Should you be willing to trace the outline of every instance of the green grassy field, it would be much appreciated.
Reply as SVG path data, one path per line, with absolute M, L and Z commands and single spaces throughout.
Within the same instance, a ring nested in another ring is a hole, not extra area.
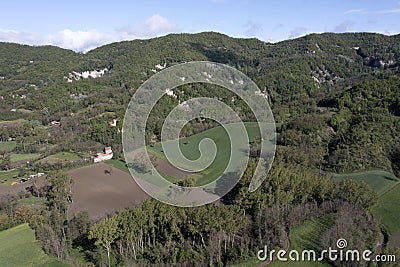
M 120 160 L 116 159 L 111 159 L 104 162 L 109 165 L 125 172 L 129 173 L 129 169 L 126 167 L 126 163 Z
M 377 204 L 373 207 L 373 211 L 376 216 L 380 219 L 383 225 L 390 235 L 392 234 L 399 230 L 400 230 L 400 184 L 391 190 L 387 192 L 379 198 Z
M 13 228 L 0 232 L 0 265 L 3 267 L 28 266 L 36 266 L 40 267 L 49 266 L 72 266 L 54 258 L 49 256 L 44 253 L 35 239 L 34 232 L 33 230 L 29 228 L 28 224 L 23 224 Z
M 258 257 L 252 257 L 250 258 L 245 261 L 244 262 L 232 265 L 228 265 L 228 266 L 233 267 L 255 267 L 259 266 L 262 262 L 261 261 L 256 258 Z
M 325 248 L 321 248 L 320 243 L 320 239 L 324 232 L 330 228 L 334 222 L 335 218 L 335 214 L 332 213 L 324 216 L 324 217 L 314 220 L 307 221 L 301 225 L 291 230 L 290 237 L 291 245 L 288 251 L 295 250 L 299 251 L 301 256 L 301 251 L 306 250 L 311 250 L 320 251 Z M 282 262 L 276 260 L 266 266 L 279 267 L 302 267 L 306 266 L 317 267 L 326 267 L 331 266 L 324 262 L 296 262 L 292 261 Z M 257 259 L 256 257 L 252 257 L 244 262 L 230 266 L 233 267 L 248 267 L 259 266 L 262 262 Z
M 18 177 L 18 171 L 16 170 L 12 170 L 14 171 L 1 171 L 0 174 L 0 184 L 7 184 L 9 185 L 12 181 L 16 181 L 16 179 L 14 179 Z
M 49 156 L 41 160 L 41 162 L 56 163 L 58 162 L 69 161 L 79 160 L 80 158 L 77 154 L 68 152 L 59 152 L 57 153 Z
M 385 171 L 379 170 L 374 170 L 368 171 L 353 173 L 345 174 L 337 174 L 333 175 L 333 178 L 338 180 L 343 179 L 353 179 L 357 181 L 363 181 L 370 185 L 373 190 L 379 195 L 382 195 L 390 190 L 400 183 L 399 179 L 391 173 Z
M 15 162 L 24 160 L 25 161 L 29 161 L 37 159 L 41 156 L 40 154 L 36 153 L 19 154 L 11 153 L 10 156 L 11 162 Z
M 321 248 L 320 243 L 320 239 L 324 232 L 329 229 L 334 222 L 335 218 L 335 214 L 328 214 L 321 218 L 315 220 L 311 220 L 307 221 L 301 225 L 291 230 L 290 237 L 291 245 L 289 250 L 296 250 L 300 253 L 304 250 L 311 250 L 320 251 L 325 248 Z M 297 262 L 290 261 L 286 262 L 274 261 L 269 266 L 278 267 L 289 266 L 294 267 L 313 266 L 317 267 L 330 266 L 330 265 L 324 262 L 305 262 L 307 263 L 301 261 Z
M 383 226 L 391 235 L 400 229 L 400 222 L 398 218 L 400 217 L 400 179 L 388 172 L 379 170 L 375 170 L 373 171 L 369 171 L 347 174 L 337 174 L 332 177 L 335 179 L 349 179 L 351 178 L 357 181 L 363 181 L 370 185 L 373 190 L 377 193 L 379 197 L 377 202 L 373 208 L 373 212 L 378 219 L 382 222 Z
M 226 131 L 222 126 L 219 126 L 194 135 L 189 137 L 180 139 L 179 143 L 181 151 L 186 158 L 192 160 L 198 159 L 200 157 L 199 144 L 203 139 L 208 138 L 212 139 L 216 143 L 217 151 L 215 159 L 208 168 L 200 172 L 199 178 L 197 179 L 196 186 L 203 185 L 215 180 L 217 178 L 223 173 L 228 163 L 231 156 L 231 148 L 230 139 Z M 253 142 L 256 138 L 260 136 L 257 123 L 245 123 L 246 130 L 248 134 L 250 142 Z M 167 160 L 162 147 L 161 143 L 157 143 L 152 146 L 148 146 L 147 148 L 150 153 L 163 160 Z M 240 150 L 233 154 L 238 158 L 232 158 L 232 160 L 239 161 L 246 157 L 247 154 L 244 151 Z M 231 135 L 232 140 L 240 140 L 239 138 L 240 132 L 236 130 L 238 128 L 232 128 Z M 168 149 L 169 142 L 166 142 L 166 149 Z M 184 165 L 180 165 L 181 168 L 188 168 Z M 268 146 L 272 142 L 265 142 Z
M 42 198 L 32 196 L 32 197 L 20 199 L 18 200 L 18 204 L 25 205 L 35 206 L 39 206 L 45 202 L 45 198 L 40 197 Z
M 19 119 L 15 120 L 9 121 L 0 120 L 0 126 L 3 126 L 9 124 L 18 124 L 18 123 L 20 124 L 25 122 L 27 120 L 23 119 Z
M 16 146 L 16 142 L 14 141 L 8 141 L 6 142 L 0 142 L 0 151 L 5 151 L 9 152 L 13 150 Z

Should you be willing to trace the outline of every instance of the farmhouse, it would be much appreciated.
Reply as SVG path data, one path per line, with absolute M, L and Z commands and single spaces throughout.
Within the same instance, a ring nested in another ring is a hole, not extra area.
M 112 159 L 113 155 L 113 153 L 111 147 L 105 147 L 104 152 L 106 153 L 96 153 L 98 154 L 94 157 L 94 161 L 95 163 L 100 162 L 107 160 Z

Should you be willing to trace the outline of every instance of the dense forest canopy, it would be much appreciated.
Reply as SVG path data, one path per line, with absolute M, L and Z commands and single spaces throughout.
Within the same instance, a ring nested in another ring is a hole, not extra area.
M 255 39 L 235 39 L 219 33 L 206 32 L 197 34 L 172 34 L 154 39 L 127 41 L 106 45 L 83 54 L 51 46 L 35 47 L 5 43 L 0 43 L 0 119 L 5 120 L 23 119 L 29 122 L 35 121 L 44 126 L 54 120 L 61 120 L 63 125 L 51 138 L 65 148 L 80 149 L 73 143 L 91 141 L 103 143 L 118 142 L 119 136 L 106 127 L 105 120 L 115 117 L 122 121 L 128 101 L 140 84 L 163 67 L 195 60 L 207 60 L 228 64 L 240 70 L 253 79 L 261 90 L 269 94 L 269 100 L 281 133 L 278 153 L 285 161 L 300 163 L 313 168 L 340 171 L 378 167 L 391 171 L 395 167 L 392 158 L 398 135 L 398 102 L 400 35 L 390 36 L 369 33 L 313 34 L 300 38 L 272 44 Z M 76 75 L 70 79 L 69 73 L 108 69 L 102 77 L 75 80 Z M 2 133 L 3 140 L 10 137 L 25 136 L 12 128 Z M 176 100 L 165 97 L 165 101 L 157 107 L 162 110 L 175 105 Z M 72 128 L 76 134 L 69 136 L 66 131 Z M 382 133 L 386 138 L 378 138 Z

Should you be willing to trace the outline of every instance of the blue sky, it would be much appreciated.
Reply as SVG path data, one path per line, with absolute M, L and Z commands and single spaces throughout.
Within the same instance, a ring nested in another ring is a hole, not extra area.
M 297 37 L 310 33 L 333 32 L 375 32 L 387 34 L 396 34 L 400 32 L 400 0 L 393 1 L 351 0 L 320 0 L 316 1 L 308 0 L 275 1 L 249 0 L 223 0 L 163 1 L 159 0 L 123 1 L 74 1 L 17 1 L 2 2 L 1 6 L 0 27 L 0 41 L 13 42 L 36 45 L 51 44 L 78 51 L 86 51 L 97 46 L 116 41 L 159 36 L 170 33 L 212 31 L 217 31 L 235 37 L 255 37 L 264 41 L 274 42 Z

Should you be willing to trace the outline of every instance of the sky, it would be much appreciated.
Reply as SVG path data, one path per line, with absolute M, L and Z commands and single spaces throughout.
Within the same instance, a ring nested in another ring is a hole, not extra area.
M 89 0 L 77 1 L 73 0 L 63 1 L 29 1 L 7 0 L 0 4 L 0 42 L 12 42 L 33 45 L 52 45 L 83 52 L 108 43 L 125 40 L 152 38 L 172 33 L 195 33 L 205 31 L 215 31 L 234 37 L 248 38 L 253 37 L 269 42 L 276 42 L 299 37 L 311 33 L 334 32 L 375 32 L 390 35 L 400 33 L 400 0 L 392 0 L 270 0 L 150 0 L 93 1 Z

